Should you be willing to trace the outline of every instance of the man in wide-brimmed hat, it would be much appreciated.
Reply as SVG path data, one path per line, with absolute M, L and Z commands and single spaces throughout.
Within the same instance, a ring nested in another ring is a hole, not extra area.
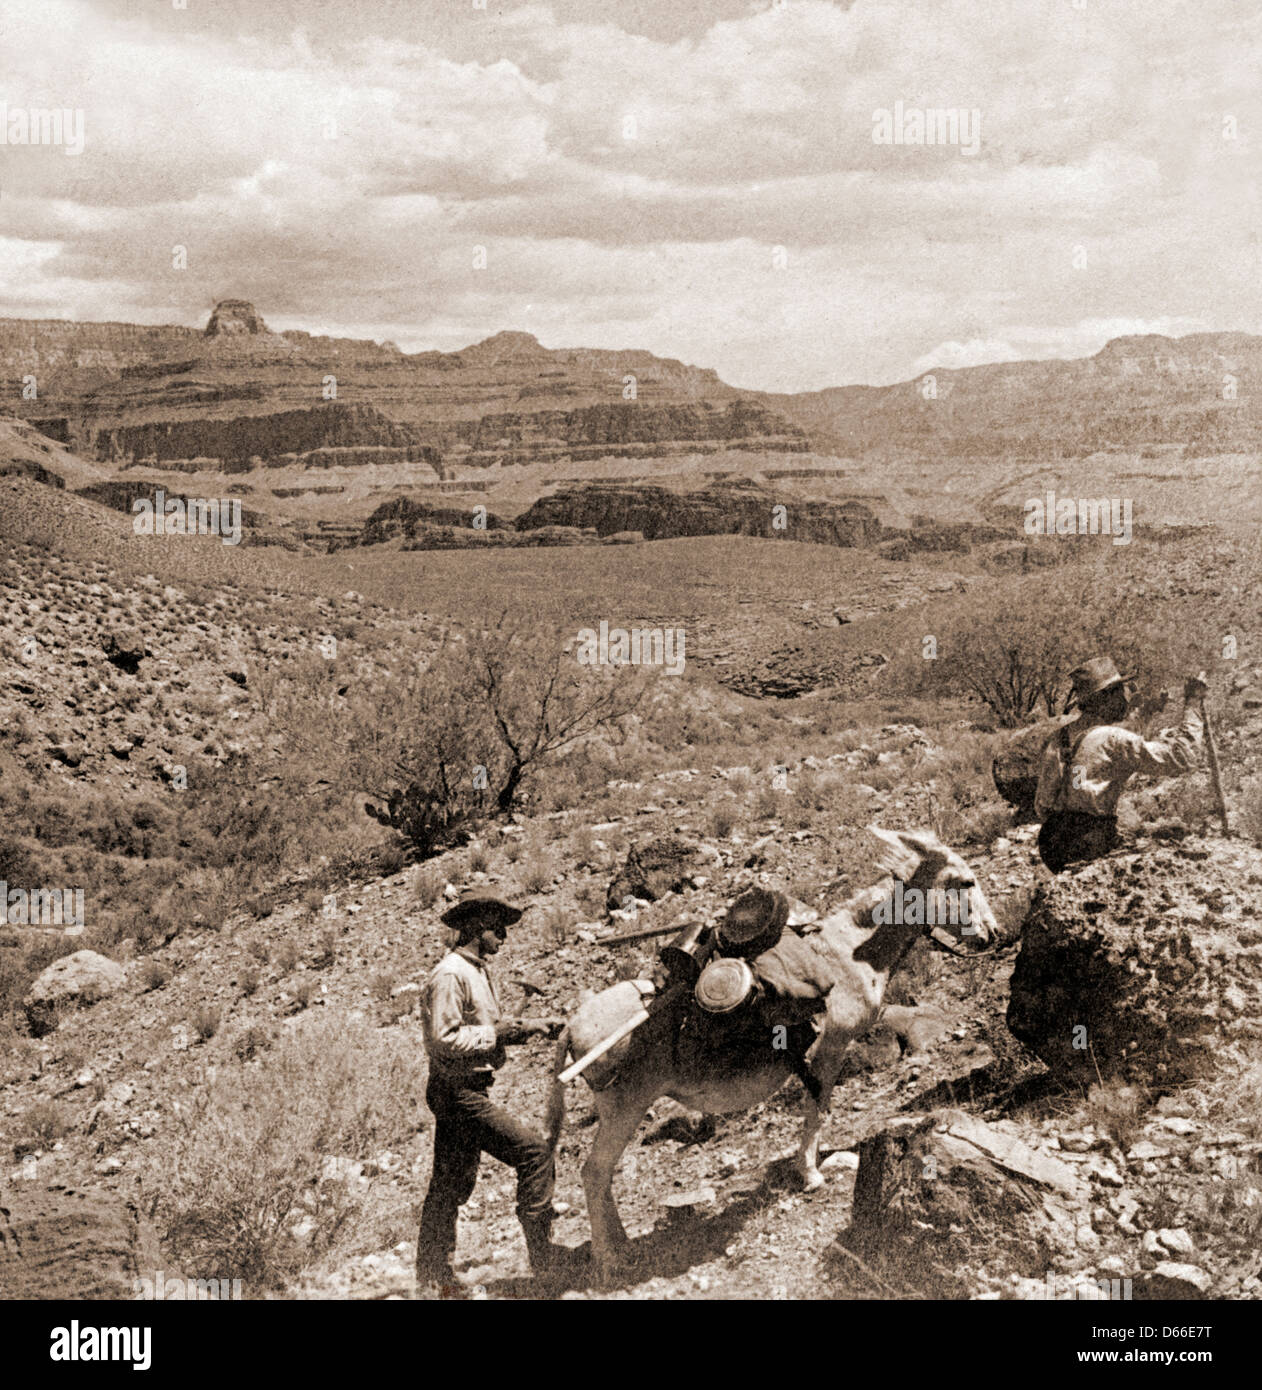
M 1203 675 L 1185 681 L 1183 717 L 1179 728 L 1151 741 L 1121 726 L 1129 708 L 1128 680 L 1109 657 L 1094 658 L 1070 673 L 1071 690 L 1064 709 L 1077 708 L 1079 717 L 1062 727 L 1044 748 L 1034 809 L 1043 823 L 1038 842 L 1042 859 L 1053 872 L 1107 854 L 1117 843 L 1117 805 L 1130 777 L 1138 772 L 1169 777 L 1191 769 L 1203 735 L 1203 700 L 1208 688 Z
M 458 1209 L 472 1195 L 483 1152 L 517 1169 L 517 1213 L 524 1231 L 532 1268 L 538 1274 L 550 1265 L 554 1250 L 549 1239 L 553 1213 L 554 1163 L 549 1141 L 488 1099 L 495 1071 L 505 1060 L 505 1047 L 541 1034 L 557 1036 L 565 1020 L 504 1018 L 486 965 L 523 913 L 489 892 L 468 889 L 441 918 L 457 935 L 455 945 L 432 972 L 421 998 L 424 1038 L 429 1060 L 428 1104 L 435 1117 L 433 1168 L 418 1236 L 417 1275 L 422 1284 L 456 1285 L 451 1263 L 455 1251 Z

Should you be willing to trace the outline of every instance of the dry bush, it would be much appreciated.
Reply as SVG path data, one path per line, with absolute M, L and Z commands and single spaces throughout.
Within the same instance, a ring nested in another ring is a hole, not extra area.
M 555 865 L 551 858 L 536 846 L 532 851 L 526 864 L 519 874 L 519 880 L 525 892 L 529 894 L 538 894 L 543 892 L 552 884 L 556 871 Z
M 1088 1090 L 1086 1109 L 1090 1122 L 1097 1132 L 1106 1136 L 1125 1154 L 1141 1135 L 1147 1106 L 1147 1097 L 1141 1088 L 1112 1081 L 1092 1086 Z
M 257 991 L 260 981 L 259 971 L 254 966 L 246 965 L 240 973 L 240 986 L 244 996 L 250 997 Z
M 713 809 L 710 816 L 710 825 L 709 832 L 712 838 L 726 839 L 741 820 L 741 807 L 733 797 L 724 797 Z
M 446 885 L 446 874 L 434 863 L 418 866 L 413 876 L 412 885 L 415 901 L 419 907 L 426 910 L 432 907 L 440 898 Z
M 207 1006 L 202 1006 L 195 1011 L 190 1021 L 194 1033 L 201 1041 L 207 1041 L 215 1035 L 220 1025 L 220 1014 L 218 1009 Z
M 345 1184 L 319 1181 L 323 1155 L 365 1159 L 407 1142 L 423 1124 L 424 1066 L 415 1046 L 409 1040 L 393 1040 L 369 1026 L 342 1019 L 310 1019 L 292 1029 L 249 1070 L 224 1070 L 180 1110 L 172 1150 L 152 1160 L 147 1180 L 172 1257 L 199 1271 L 227 1270 L 253 1287 L 276 1288 L 352 1234 L 364 1198 Z M 314 1227 L 304 1241 L 291 1228 L 300 1214 L 309 1217 Z
M 38 1150 L 49 1150 L 73 1128 L 72 1122 L 66 1111 L 54 1101 L 44 1099 L 36 1101 L 19 1116 L 19 1128 L 14 1140 L 14 1156 L 21 1158 L 24 1154 Z
M 1255 778 L 1245 782 L 1237 799 L 1237 820 L 1240 832 L 1258 844 L 1262 844 L 1262 778 Z
M 142 967 L 139 978 L 142 991 L 149 992 L 160 988 L 169 982 L 171 975 L 170 967 L 150 957 Z
M 286 939 L 273 946 L 270 958 L 272 966 L 282 976 L 289 974 L 296 967 L 298 960 L 298 950 L 292 940 Z
M 390 970 L 376 972 L 370 977 L 369 990 L 372 997 L 380 1002 L 387 1002 L 391 997 L 398 980 L 397 972 Z
M 302 975 L 295 983 L 290 991 L 299 1012 L 308 1008 L 316 991 L 315 981 L 310 976 Z

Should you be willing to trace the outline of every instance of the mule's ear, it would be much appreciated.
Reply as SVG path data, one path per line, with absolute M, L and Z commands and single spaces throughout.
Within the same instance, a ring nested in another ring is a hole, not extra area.
M 949 853 L 948 848 L 932 830 L 918 830 L 916 831 L 899 831 L 899 836 L 905 845 L 923 857 L 929 857 Z
M 867 829 L 881 842 L 882 849 L 878 857 L 878 867 L 884 872 L 905 880 L 913 876 L 921 861 L 921 854 L 907 843 L 904 833 L 886 830 L 870 824 Z

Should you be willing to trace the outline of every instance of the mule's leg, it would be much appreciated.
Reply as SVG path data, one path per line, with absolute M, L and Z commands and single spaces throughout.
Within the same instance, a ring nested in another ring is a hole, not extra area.
M 592 1260 L 599 1282 L 607 1282 L 612 1275 L 618 1255 L 628 1241 L 612 1193 L 612 1179 L 622 1155 L 644 1116 L 655 1095 L 618 1093 L 615 1086 L 600 1094 L 598 1099 L 599 1129 L 582 1171 L 592 1237 Z
M 856 1034 L 853 1002 L 841 988 L 835 988 L 829 996 L 824 1026 L 808 1057 L 808 1064 L 817 1084 L 816 1095 L 807 1089 L 804 1100 L 802 1139 L 797 1161 L 804 1188 L 809 1191 L 820 1187 L 825 1180 L 818 1167 L 818 1150 L 823 1118 L 828 1111 L 832 1092 L 847 1048 Z

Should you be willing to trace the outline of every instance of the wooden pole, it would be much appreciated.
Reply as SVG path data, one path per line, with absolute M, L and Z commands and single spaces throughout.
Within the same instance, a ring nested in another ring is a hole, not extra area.
M 559 1082 L 566 1084 L 573 1080 L 590 1064 L 602 1056 L 649 1018 L 648 1012 L 641 1008 L 636 1014 L 622 1024 L 590 1051 L 559 1074 Z

